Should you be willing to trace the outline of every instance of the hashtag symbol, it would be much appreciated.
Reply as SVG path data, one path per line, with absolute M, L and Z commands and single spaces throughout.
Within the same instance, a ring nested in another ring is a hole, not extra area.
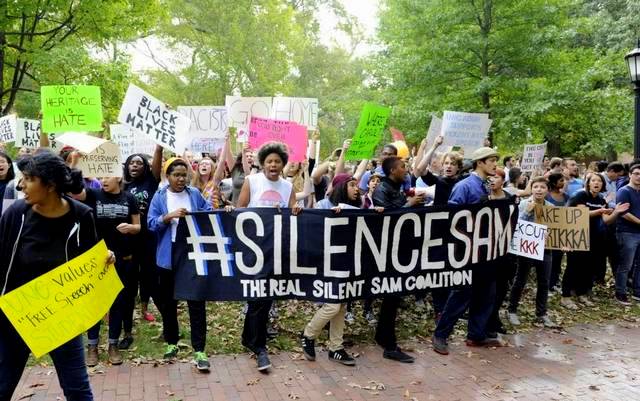
M 189 233 L 189 237 L 187 237 L 187 243 L 193 246 L 193 252 L 188 252 L 188 259 L 195 261 L 197 275 L 208 275 L 207 261 L 220 261 L 221 273 L 223 277 L 229 277 L 233 276 L 233 270 L 231 264 L 233 258 L 233 254 L 229 252 L 228 246 L 231 242 L 230 237 L 225 237 L 222 229 L 222 225 L 218 214 L 207 214 L 208 218 L 212 228 L 213 236 L 202 236 L 194 215 L 189 215 L 185 216 Z M 216 245 L 216 252 L 205 252 L 203 245 Z

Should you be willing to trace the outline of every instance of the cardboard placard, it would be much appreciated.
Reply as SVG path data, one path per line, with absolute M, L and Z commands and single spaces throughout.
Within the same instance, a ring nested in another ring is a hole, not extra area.
M 289 121 L 283 121 L 253 117 L 252 116 L 250 125 L 249 144 L 250 149 L 257 149 L 263 144 L 270 141 L 276 141 L 284 144 L 288 147 L 289 153 L 289 161 L 296 162 L 301 162 L 305 160 L 308 139 L 306 127 Z
M 428 149 L 434 144 L 436 137 L 440 135 L 442 130 L 442 120 L 434 115 L 431 120 L 426 139 L 427 139 L 426 149 Z
M 83 254 L 0 297 L 0 307 L 35 356 L 39 358 L 92 327 L 107 313 L 123 286 L 113 265 L 107 267 L 106 263 L 108 252 L 104 240 Z
M 535 209 L 535 222 L 543 225 L 547 227 L 547 233 L 545 245 L 545 249 L 549 249 L 558 250 L 567 249 L 571 251 L 588 251 L 590 246 L 589 227 L 589 209 L 583 206 L 577 207 L 565 207 L 537 206 Z
M 78 85 L 56 85 L 54 86 L 45 86 L 41 87 L 41 106 L 43 118 L 42 123 L 43 130 L 46 132 L 73 132 L 102 131 L 102 117 L 101 94 L 100 87 L 96 86 Z
M 122 163 L 120 159 L 120 151 L 118 145 L 112 142 L 85 134 L 75 133 L 66 133 L 56 138 L 59 142 L 72 147 L 82 152 L 82 156 L 76 167 L 82 171 L 85 177 L 121 177 L 123 172 Z
M 508 252 L 515 255 L 521 256 L 540 261 L 544 259 L 545 239 L 547 227 L 546 226 L 523 220 L 518 220 L 516 227 L 514 231 L 511 244 Z
M 235 127 L 237 130 L 236 135 L 238 142 L 246 142 L 248 139 L 250 122 L 252 117 L 263 118 L 269 118 L 271 115 L 272 97 L 252 97 L 226 96 L 225 105 L 227 109 L 228 123 L 229 127 Z
M 523 155 L 521 160 L 520 167 L 523 172 L 532 172 L 543 168 L 543 163 L 545 154 L 546 152 L 547 144 L 546 142 L 542 144 L 533 144 L 525 145 L 524 148 Z
M 307 128 L 307 130 L 314 130 L 317 128 L 318 120 L 318 99 L 316 98 L 273 97 L 272 102 L 271 113 L 270 118 L 275 120 L 292 121 Z
M 21 118 L 17 119 L 16 132 L 16 136 L 15 147 L 25 147 L 31 149 L 35 149 L 40 147 L 41 122 L 39 120 L 25 119 Z
M 359 123 L 349 148 L 345 156 L 345 160 L 354 160 L 371 159 L 377 146 L 382 138 L 382 133 L 389 117 L 391 110 L 389 108 L 366 102 L 361 113 Z
M 178 106 L 177 111 L 190 118 L 191 123 L 188 138 L 210 138 L 224 140 L 228 129 L 227 110 L 225 106 Z
M 17 121 L 15 114 L 11 114 L 0 118 L 0 143 L 6 143 L 15 142 L 16 137 Z
M 465 155 L 468 157 L 477 149 L 484 146 L 484 141 L 488 134 L 492 122 L 485 113 L 469 113 L 449 111 L 444 111 L 441 130 L 444 140 L 443 145 L 457 147 L 463 149 Z
M 128 126 L 150 138 L 163 147 L 177 153 L 181 153 L 184 149 L 182 145 L 186 139 L 191 123 L 188 117 L 176 111 L 171 110 L 162 102 L 135 85 L 130 84 L 121 108 L 118 118 L 119 122 Z
M 111 141 L 118 145 L 120 154 L 121 161 L 124 162 L 130 155 L 139 153 L 147 155 L 153 155 L 155 150 L 156 144 L 152 139 L 134 130 L 129 126 L 121 124 L 111 124 L 110 129 Z

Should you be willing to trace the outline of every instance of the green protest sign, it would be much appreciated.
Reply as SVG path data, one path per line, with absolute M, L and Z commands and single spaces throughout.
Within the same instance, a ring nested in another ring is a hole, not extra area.
M 350 146 L 345 156 L 345 160 L 352 160 L 371 159 L 377 146 L 382 138 L 382 134 L 391 111 L 389 108 L 370 103 L 365 103 L 362 111 L 357 129 Z
M 74 131 L 78 132 L 91 131 L 102 131 L 102 119 L 101 96 L 100 87 L 96 86 L 76 85 L 58 85 L 54 86 L 41 86 L 42 131 L 47 132 L 65 132 Z

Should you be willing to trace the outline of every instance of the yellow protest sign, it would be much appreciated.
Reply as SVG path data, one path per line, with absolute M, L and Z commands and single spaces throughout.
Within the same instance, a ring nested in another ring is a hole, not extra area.
M 123 286 L 113 265 L 106 266 L 108 251 L 105 242 L 101 240 L 98 244 L 83 254 L 18 288 L 0 297 L 0 307 L 36 357 L 44 355 L 92 327 L 106 314 Z

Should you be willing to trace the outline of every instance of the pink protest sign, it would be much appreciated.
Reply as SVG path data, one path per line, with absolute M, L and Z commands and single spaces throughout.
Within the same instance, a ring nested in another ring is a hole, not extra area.
M 249 130 L 249 147 L 252 149 L 257 149 L 263 144 L 270 141 L 280 142 L 286 145 L 289 151 L 289 161 L 296 162 L 301 162 L 305 160 L 308 139 L 306 127 L 290 121 L 275 120 L 262 118 L 252 117 Z

